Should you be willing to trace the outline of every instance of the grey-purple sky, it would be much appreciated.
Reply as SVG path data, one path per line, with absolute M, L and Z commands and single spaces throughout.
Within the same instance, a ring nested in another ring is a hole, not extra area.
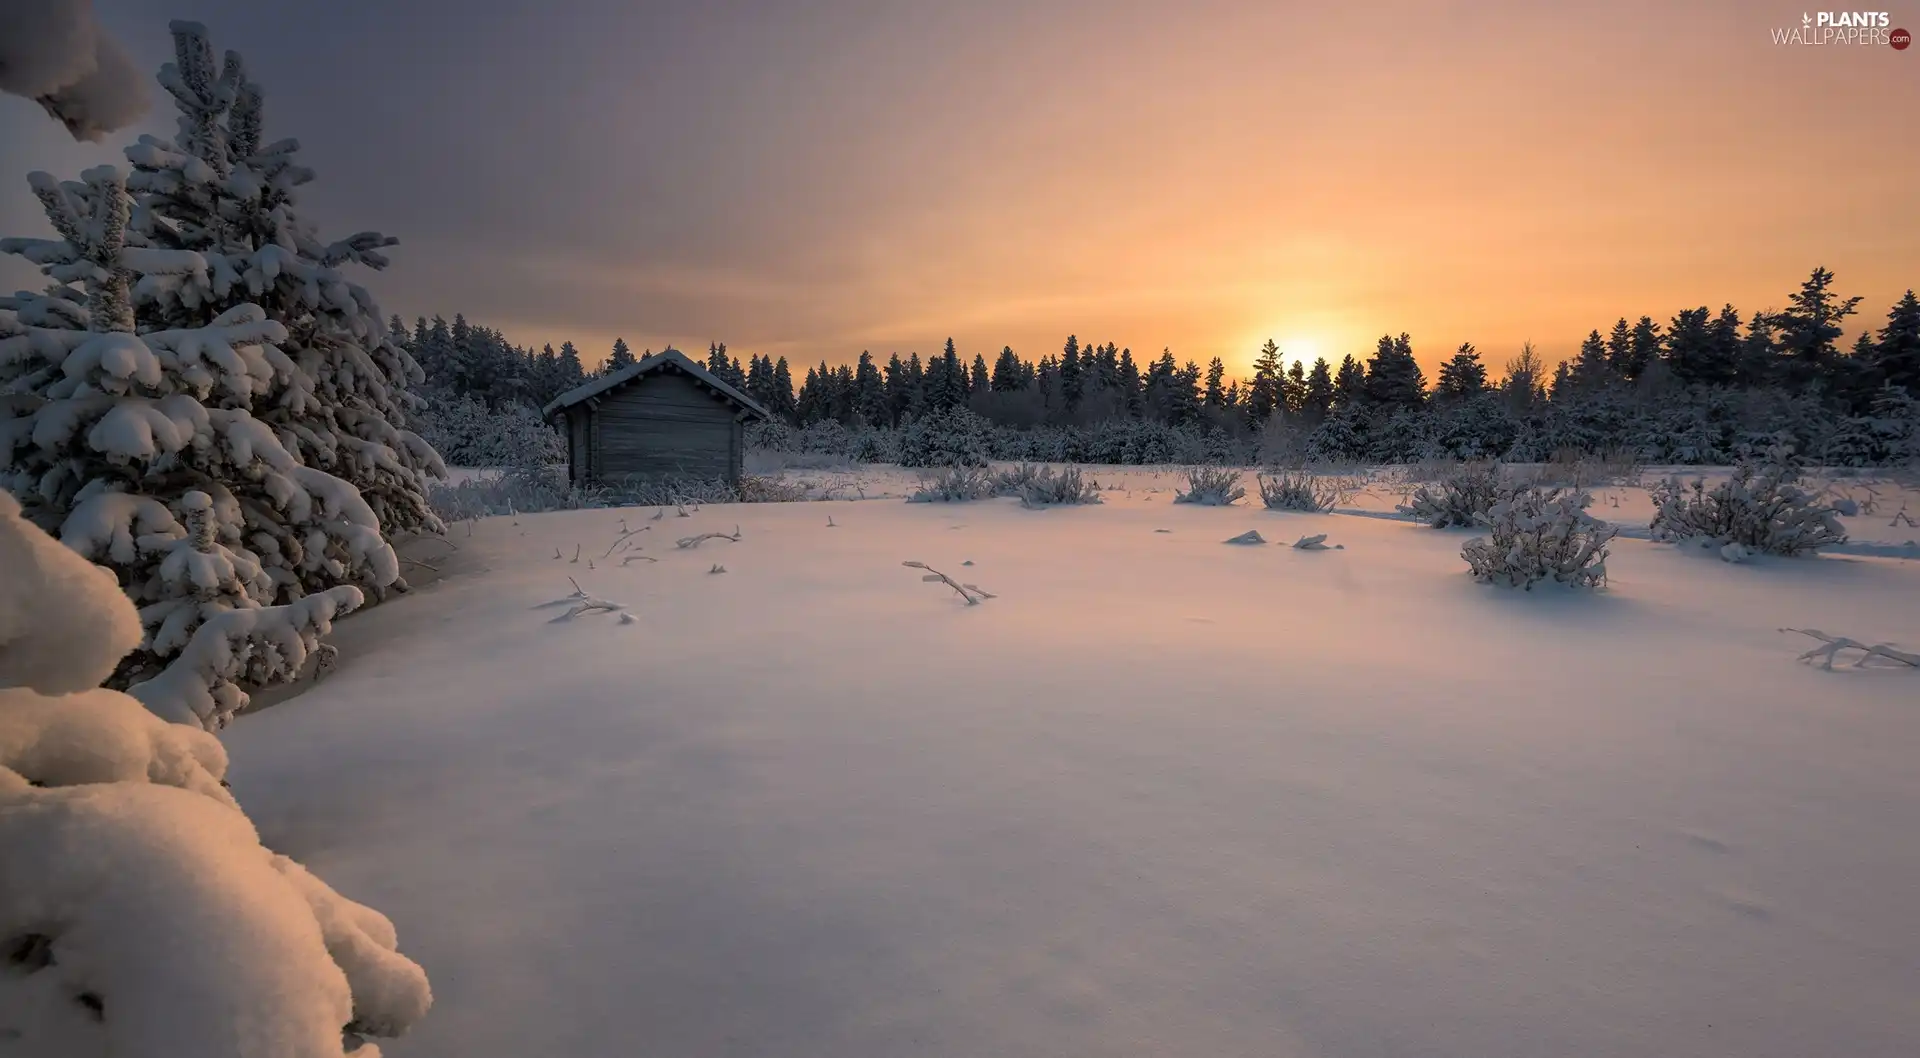
M 1920 152 L 1909 127 L 1920 95 L 1920 48 L 1776 45 L 1770 32 L 1800 24 L 1802 11 L 1767 3 L 1290 3 L 1223 0 L 1157 3 L 983 0 L 968 3 L 333 0 L 317 4 L 95 0 L 102 21 L 149 71 L 169 57 L 168 19 L 205 21 L 219 49 L 238 48 L 267 92 L 270 136 L 297 136 L 318 176 L 305 201 L 328 235 L 373 228 L 401 237 L 390 272 L 360 278 L 402 316 L 460 311 L 523 342 L 574 340 L 592 361 L 620 334 L 637 348 L 725 341 L 736 350 L 840 361 L 867 349 L 931 352 L 952 334 L 965 352 L 1051 352 L 1067 334 L 1242 368 L 1266 336 L 1296 355 L 1362 353 L 1380 332 L 1409 330 L 1426 362 L 1471 339 L 1497 361 L 1529 338 L 1555 359 L 1620 314 L 1666 316 L 1694 304 L 1776 307 L 1814 264 L 1827 264 L 1875 316 L 1920 276 L 1920 225 L 1912 221 Z M 171 132 L 165 97 L 143 126 L 79 145 L 25 100 L 0 98 L 0 234 L 45 231 L 21 174 L 36 167 L 64 175 L 109 160 L 140 131 Z M 10 288 L 32 278 L 14 261 L 0 275 Z M 1920 7 L 1892 19 L 1920 28 Z

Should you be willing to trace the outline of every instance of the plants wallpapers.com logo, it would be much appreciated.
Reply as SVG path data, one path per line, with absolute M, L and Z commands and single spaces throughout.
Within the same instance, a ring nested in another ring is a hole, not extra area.
M 1881 11 L 1823 11 L 1815 13 L 1802 12 L 1799 24 L 1775 28 L 1770 31 L 1773 43 L 1783 45 L 1815 46 L 1830 45 L 1885 46 L 1902 51 L 1911 46 L 1912 36 L 1908 30 L 1893 26 L 1889 12 Z

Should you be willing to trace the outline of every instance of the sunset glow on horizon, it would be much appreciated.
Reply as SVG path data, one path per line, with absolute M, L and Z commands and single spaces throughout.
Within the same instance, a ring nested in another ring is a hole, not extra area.
M 388 273 L 359 278 L 402 317 L 462 312 L 524 344 L 574 342 L 591 364 L 620 336 L 635 348 L 704 349 L 710 340 L 804 364 L 937 351 L 950 336 L 965 356 L 1056 354 L 1068 335 L 1204 364 L 1217 355 L 1240 378 L 1269 336 L 1290 360 L 1367 355 L 1380 335 L 1407 332 L 1428 372 L 1470 340 L 1496 369 L 1530 340 L 1552 362 L 1621 316 L 1666 320 L 1684 307 L 1779 308 L 1816 264 L 1835 270 L 1840 292 L 1866 298 L 1848 333 L 1880 324 L 1890 303 L 1920 280 L 1920 226 L 1911 221 L 1920 147 L 1901 127 L 1920 99 L 1920 50 L 1774 44 L 1771 31 L 1800 21 L 1800 11 L 1746 3 L 1560 5 L 1375 3 L 1363 9 L 1267 2 L 886 4 L 508 4 L 478 20 L 447 0 L 391 6 L 348 0 L 322 13 L 213 0 L 194 13 L 243 50 L 266 89 L 270 136 L 299 136 L 319 174 L 312 209 L 334 235 L 373 227 L 401 237 Z M 65 174 L 109 160 L 132 135 L 76 147 L 25 106 L 0 119 L 18 155 Z M 146 69 L 167 58 L 162 6 L 145 0 L 98 0 Z M 22 181 L 0 197 L 6 234 L 40 232 L 37 208 Z

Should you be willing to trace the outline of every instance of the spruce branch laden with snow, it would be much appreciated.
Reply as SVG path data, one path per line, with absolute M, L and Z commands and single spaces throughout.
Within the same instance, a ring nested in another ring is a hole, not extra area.
M 378 912 L 342 897 L 293 860 L 268 850 L 223 783 L 228 761 L 220 742 L 197 724 L 169 724 L 129 695 L 97 686 L 142 638 L 140 619 L 110 570 L 89 563 L 24 518 L 10 494 L 0 496 L 0 665 L 0 948 L 10 963 L 0 975 L 0 1038 L 11 1055 L 113 1054 L 137 1058 L 331 1058 L 379 1054 L 365 1037 L 401 1035 L 431 1006 L 431 992 L 421 968 L 398 952 L 393 924 Z

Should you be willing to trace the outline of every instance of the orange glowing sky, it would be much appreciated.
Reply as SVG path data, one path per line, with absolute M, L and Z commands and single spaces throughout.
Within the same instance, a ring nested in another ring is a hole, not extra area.
M 1010 345 L 1027 358 L 1058 350 L 1066 334 L 1204 362 L 1217 354 L 1238 374 L 1269 335 L 1292 355 L 1365 353 L 1380 333 L 1408 331 L 1429 370 L 1461 341 L 1473 341 L 1496 366 L 1530 338 L 1551 361 L 1622 314 L 1662 320 L 1689 305 L 1779 307 L 1814 264 L 1828 265 L 1874 323 L 1920 274 L 1920 146 L 1910 127 L 1920 95 L 1920 49 L 1776 46 L 1768 31 L 1798 23 L 1802 11 L 1755 3 L 1013 3 L 507 3 L 483 19 L 451 0 L 394 5 L 348 0 L 326 12 L 265 11 L 232 0 L 198 16 L 254 60 L 280 134 L 300 135 L 321 178 L 310 201 L 331 232 L 377 227 L 402 237 L 394 269 L 371 284 L 387 308 L 406 315 L 462 312 L 525 343 L 574 341 L 595 361 L 619 334 L 638 348 L 728 346 L 807 362 L 938 349 L 949 335 L 968 356 Z M 164 22 L 142 3 L 99 3 L 156 66 L 165 56 Z M 40 167 L 102 161 L 11 115 L 0 132 L 29 143 Z M 6 201 L 7 232 L 33 205 L 20 187 Z M 1892 18 L 1920 27 L 1920 7 Z

